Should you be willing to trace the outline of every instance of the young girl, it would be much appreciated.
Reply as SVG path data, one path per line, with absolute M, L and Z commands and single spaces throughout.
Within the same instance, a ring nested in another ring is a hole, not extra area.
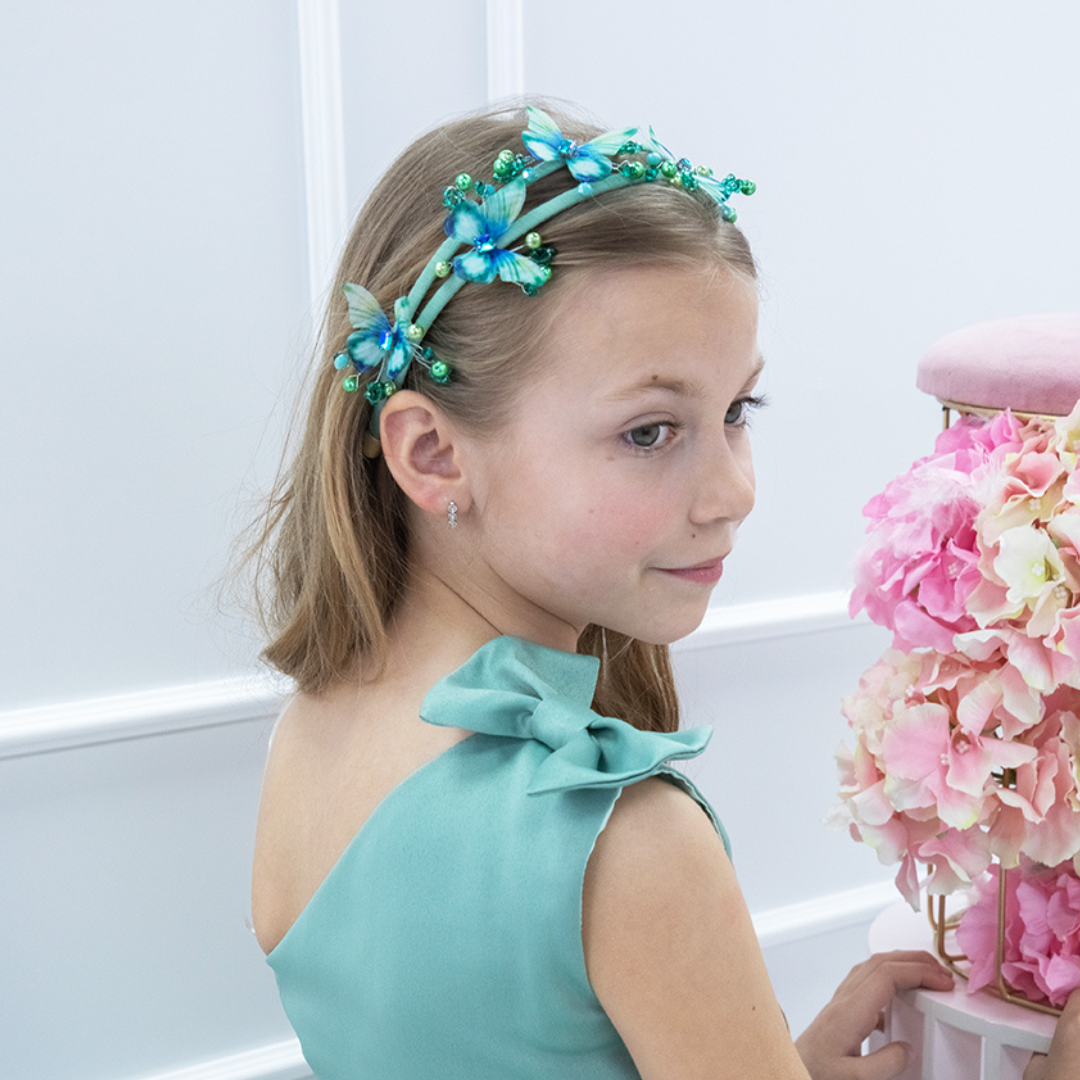
M 897 987 L 948 988 L 952 979 L 926 954 L 894 954 L 857 967 L 796 1047 L 773 995 L 718 821 L 702 795 L 669 764 L 702 751 L 708 733 L 681 731 L 667 645 L 696 628 L 755 494 L 747 423 L 760 370 L 754 264 L 728 201 L 754 187 L 731 176 L 721 182 L 635 129 L 605 134 L 569 116 L 532 109 L 471 115 L 420 138 L 392 165 L 362 211 L 349 241 L 324 326 L 325 357 L 316 375 L 303 443 L 275 498 L 261 553 L 272 579 L 270 662 L 295 679 L 299 691 L 275 729 L 260 812 L 253 885 L 253 921 L 311 1068 L 323 1080 L 539 1080 L 545 1078 L 893 1077 L 908 1058 L 899 1044 L 860 1060 L 859 1048 Z

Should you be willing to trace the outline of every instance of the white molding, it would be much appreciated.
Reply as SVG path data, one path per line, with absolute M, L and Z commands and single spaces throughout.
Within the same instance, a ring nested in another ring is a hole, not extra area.
M 309 1080 L 313 1075 L 302 1055 L 298 1040 L 290 1039 L 228 1056 L 210 1060 L 199 1064 L 141 1078 L 141 1080 Z
M 255 675 L 0 712 L 0 759 L 260 719 L 276 714 L 291 688 L 287 680 Z M 865 622 L 865 616 L 853 622 L 847 615 L 847 592 L 836 592 L 794 597 L 709 610 L 699 630 L 674 646 L 676 652 L 717 648 L 740 643 L 811 634 L 826 630 L 842 629 Z
M 899 897 L 896 888 L 890 881 L 857 887 L 805 901 L 764 911 L 752 916 L 755 931 L 762 949 L 780 946 L 795 941 L 869 922 Z
M 486 8 L 487 26 L 487 96 L 490 103 L 506 97 L 523 95 L 525 89 L 524 72 L 524 27 L 523 0 L 487 0 Z
M 0 713 L 0 759 L 24 756 L 155 735 L 261 719 L 277 714 L 288 688 L 284 681 L 267 676 L 249 676 L 23 709 Z
M 711 648 L 740 643 L 816 633 L 825 630 L 844 629 L 867 621 L 863 614 L 854 620 L 848 614 L 849 591 L 838 591 L 790 597 L 744 604 L 710 608 L 701 624 L 695 632 L 672 647 L 676 652 Z
M 324 303 L 348 224 L 348 210 L 346 186 L 340 27 L 338 0 L 297 0 L 308 253 L 309 287 L 313 315 L 317 318 Z

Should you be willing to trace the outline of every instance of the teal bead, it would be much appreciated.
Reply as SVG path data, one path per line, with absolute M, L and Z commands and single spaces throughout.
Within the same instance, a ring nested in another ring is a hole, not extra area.
M 590 196 L 593 192 L 592 184 L 586 181 L 578 184 L 577 189 L 578 194 L 582 196 Z
M 646 158 L 648 165 L 654 168 L 660 166 L 662 159 L 660 155 L 654 152 L 650 152 Z
M 525 238 L 525 246 L 530 249 L 534 250 L 540 247 L 542 243 L 542 238 L 540 233 L 534 231 L 527 234 Z
M 343 381 L 343 389 L 348 392 L 353 392 L 357 390 L 359 382 L 358 376 L 354 374 L 346 377 Z
M 451 263 L 445 260 L 439 260 L 434 267 L 434 273 L 437 278 L 445 278 L 449 276 L 452 271 L 452 267 Z
M 418 343 L 423 339 L 426 330 L 418 324 L 413 323 L 408 326 L 405 333 L 406 338 L 411 342 Z
M 457 189 L 462 192 L 467 192 L 472 186 L 472 178 L 466 173 L 460 173 L 455 179 L 454 184 Z
M 647 181 L 655 180 L 659 173 L 659 168 L 651 167 L 645 170 L 644 177 Z
M 338 354 L 334 357 L 334 366 L 338 371 L 343 369 L 349 364 L 350 359 L 347 353 L 343 352 Z

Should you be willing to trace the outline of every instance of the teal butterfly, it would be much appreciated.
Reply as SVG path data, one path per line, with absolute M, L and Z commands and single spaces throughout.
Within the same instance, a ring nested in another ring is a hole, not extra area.
M 522 140 L 532 156 L 541 161 L 562 159 L 576 180 L 587 183 L 607 178 L 614 169 L 608 155 L 615 154 L 639 129 L 633 128 L 605 134 L 582 144 L 566 138 L 551 118 L 542 110 L 529 105 L 526 109 L 529 120 L 528 127 L 522 134 Z

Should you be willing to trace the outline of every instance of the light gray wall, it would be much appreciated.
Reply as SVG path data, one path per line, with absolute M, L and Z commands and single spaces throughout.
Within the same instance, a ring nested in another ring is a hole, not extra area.
M 48 1079 L 128 1080 L 192 1066 L 183 1079 L 303 1076 L 262 957 L 246 930 L 247 871 L 261 763 L 276 698 L 250 679 L 257 645 L 240 614 L 219 604 L 216 585 L 248 495 L 272 476 L 326 266 L 307 264 L 319 222 L 351 214 L 388 160 L 418 131 L 486 97 L 488 13 L 513 13 L 515 0 L 412 0 L 380 5 L 340 0 L 342 142 L 323 155 L 316 135 L 335 128 L 300 92 L 328 74 L 326 55 L 310 43 L 333 0 L 188 0 L 180 5 L 44 0 L 0 9 L 0 334 L 5 356 L 0 431 L 0 1074 Z M 690 722 L 716 725 L 710 754 L 690 769 L 724 815 L 780 996 L 797 1031 L 861 948 L 863 926 L 888 875 L 868 852 L 820 825 L 834 790 L 831 750 L 844 731 L 836 703 L 885 644 L 876 628 L 844 625 L 841 608 L 864 501 L 932 442 L 939 415 L 913 387 L 916 358 L 941 333 L 983 318 L 1076 308 L 1080 219 L 1076 209 L 1079 9 L 1063 0 L 1026 7 L 991 0 L 719 4 L 672 7 L 523 0 L 524 89 L 579 100 L 615 126 L 651 123 L 671 148 L 760 185 L 737 209 L 763 267 L 763 338 L 772 406 L 756 422 L 759 497 L 706 628 L 676 657 Z M 821 917 L 822 897 L 849 916 Z

